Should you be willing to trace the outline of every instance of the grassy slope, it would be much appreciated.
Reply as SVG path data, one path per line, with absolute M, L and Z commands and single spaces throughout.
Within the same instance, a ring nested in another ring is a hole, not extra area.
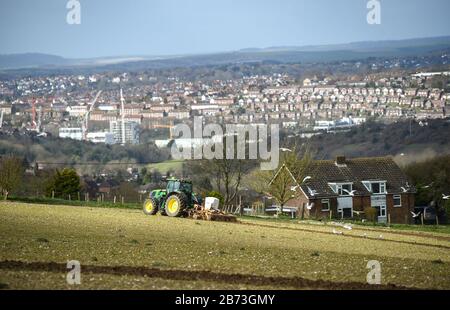
M 359 228 L 342 236 L 332 235 L 331 227 L 289 223 L 270 223 L 245 219 L 245 224 L 216 223 L 163 217 L 146 217 L 138 210 L 88 208 L 60 206 L 45 206 L 1 202 L 0 207 L 0 262 L 11 260 L 23 262 L 51 262 L 64 263 L 68 260 L 79 260 L 82 265 L 97 266 L 117 266 L 152 267 L 158 270 L 181 271 L 213 271 L 225 274 L 249 274 L 262 276 L 291 277 L 338 282 L 365 282 L 367 272 L 366 265 L 369 260 L 381 260 L 383 271 L 383 285 L 388 283 L 418 288 L 450 288 L 450 239 L 439 234 L 426 233 L 416 236 L 385 232 L 382 240 L 365 239 L 356 237 L 364 232 L 371 238 L 376 239 L 380 233 L 369 229 Z M 215 281 L 200 279 L 176 280 L 142 276 L 82 273 L 83 288 L 256 288 L 250 284 L 232 284 L 219 280 Z M 7 288 L 66 288 L 64 274 L 52 271 L 0 270 L 0 285 Z M 275 283 L 268 288 L 280 288 L 279 284 Z M 413 245 L 414 241 L 428 245 Z
M 149 170 L 156 170 L 160 172 L 162 174 L 164 174 L 171 170 L 172 171 L 177 172 L 181 171 L 183 163 L 183 161 L 173 160 L 169 160 L 171 161 L 165 161 L 160 163 L 150 164 L 148 167 Z

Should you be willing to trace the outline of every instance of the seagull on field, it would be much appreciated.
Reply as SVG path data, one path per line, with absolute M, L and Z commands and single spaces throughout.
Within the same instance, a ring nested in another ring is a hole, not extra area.
M 450 195 L 448 195 L 442 194 L 443 199 L 445 200 L 449 200 L 450 199 Z
M 334 228 L 333 230 L 333 234 L 338 235 L 343 235 L 343 233 L 335 230 Z
M 381 235 L 380 234 L 379 239 L 383 239 L 383 235 Z
M 418 218 L 421 214 L 421 212 L 417 213 L 411 212 L 411 213 L 413 217 L 414 218 Z
M 345 225 L 342 227 L 348 230 L 352 230 L 352 226 L 350 225 Z
M 362 237 L 367 238 L 367 233 L 364 233 L 362 236 Z

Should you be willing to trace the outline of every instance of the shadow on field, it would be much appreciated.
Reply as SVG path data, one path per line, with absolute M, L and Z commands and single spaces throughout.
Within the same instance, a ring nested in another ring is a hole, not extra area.
M 134 276 L 166 279 L 184 281 L 205 281 L 241 285 L 264 286 L 270 286 L 276 288 L 299 289 L 321 289 L 344 290 L 395 290 L 416 289 L 414 288 L 403 287 L 392 284 L 382 285 L 370 285 L 365 283 L 353 282 L 336 282 L 321 280 L 312 280 L 299 277 L 269 277 L 253 275 L 235 274 L 228 274 L 209 271 L 166 270 L 144 267 L 116 266 L 96 266 L 82 265 L 82 273 L 103 274 L 122 276 Z M 51 262 L 31 262 L 33 263 L 14 261 L 0 261 L 0 269 L 14 271 L 60 272 L 65 274 L 67 271 L 66 264 Z

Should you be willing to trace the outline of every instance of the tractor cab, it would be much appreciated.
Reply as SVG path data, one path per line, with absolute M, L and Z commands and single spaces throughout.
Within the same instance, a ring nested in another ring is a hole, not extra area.
M 173 179 L 171 179 L 167 181 L 167 185 L 166 189 L 167 193 L 180 192 L 182 192 L 188 195 L 190 195 L 193 191 L 193 189 L 192 182 L 188 181 Z

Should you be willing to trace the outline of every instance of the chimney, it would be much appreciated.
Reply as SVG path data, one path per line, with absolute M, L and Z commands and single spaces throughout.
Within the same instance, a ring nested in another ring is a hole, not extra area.
M 337 156 L 336 161 L 336 165 L 341 166 L 345 166 L 346 164 L 346 157 L 344 156 Z

